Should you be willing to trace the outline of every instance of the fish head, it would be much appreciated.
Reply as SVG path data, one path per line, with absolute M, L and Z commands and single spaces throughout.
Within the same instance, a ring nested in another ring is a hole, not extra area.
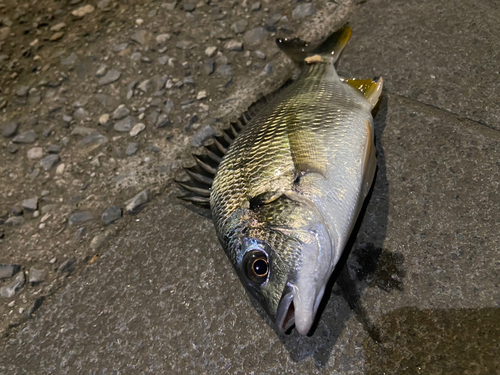
M 327 227 L 318 211 L 310 204 L 283 195 L 272 202 L 256 208 L 247 216 L 245 228 L 240 231 L 239 240 L 234 242 L 236 255 L 233 259 L 233 265 L 244 286 L 260 303 L 281 332 L 285 332 L 294 325 L 300 334 L 305 335 L 309 332 L 313 323 L 328 280 L 334 267 L 331 237 Z

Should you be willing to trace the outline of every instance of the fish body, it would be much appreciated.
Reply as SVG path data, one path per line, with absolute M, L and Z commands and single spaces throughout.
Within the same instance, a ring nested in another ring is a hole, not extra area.
M 324 46 L 308 53 L 305 44 L 299 40 L 281 41 L 280 47 L 302 67 L 299 77 L 278 95 L 250 121 L 232 143 L 219 165 L 211 187 L 209 201 L 218 238 L 241 281 L 250 293 L 257 298 L 281 331 L 287 331 L 294 323 L 300 334 L 307 334 L 312 325 L 327 283 L 343 251 L 373 180 L 376 167 L 372 109 L 380 93 L 382 82 L 369 84 L 364 96 L 355 83 L 340 79 L 333 64 L 350 35 L 348 26 L 336 33 L 335 45 L 326 50 Z

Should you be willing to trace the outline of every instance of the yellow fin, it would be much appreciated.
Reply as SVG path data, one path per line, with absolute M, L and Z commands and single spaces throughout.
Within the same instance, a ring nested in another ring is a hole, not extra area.
M 370 79 L 359 80 L 355 79 L 349 79 L 343 80 L 348 84 L 359 91 L 364 95 L 366 99 L 372 106 L 373 109 L 378 101 L 382 92 L 383 80 L 381 76 L 377 81 Z

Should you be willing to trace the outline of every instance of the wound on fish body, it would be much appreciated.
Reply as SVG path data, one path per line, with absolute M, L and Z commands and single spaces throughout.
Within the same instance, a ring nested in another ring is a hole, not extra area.
M 218 238 L 243 285 L 263 306 L 280 331 L 284 332 L 294 325 L 300 334 L 307 335 L 312 325 L 327 283 L 343 251 L 373 180 L 376 168 L 372 110 L 378 101 L 382 90 L 382 81 L 342 79 L 337 75 L 334 65 L 350 37 L 352 29 L 347 25 L 331 35 L 319 47 L 314 48 L 299 39 L 277 39 L 277 45 L 302 69 L 299 77 L 270 98 L 263 98 L 204 149 L 207 154 L 195 157 L 196 165 L 186 170 L 192 181 L 178 183 L 188 194 L 181 198 L 197 205 L 210 208 Z

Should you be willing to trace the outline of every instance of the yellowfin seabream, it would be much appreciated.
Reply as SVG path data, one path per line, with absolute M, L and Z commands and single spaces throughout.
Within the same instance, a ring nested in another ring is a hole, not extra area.
M 262 305 L 281 331 L 286 331 L 294 325 L 299 333 L 305 335 L 310 331 L 327 283 L 344 249 L 372 183 L 376 167 L 372 110 L 378 101 L 382 90 L 382 80 L 346 80 L 339 78 L 334 65 L 351 34 L 350 26 L 344 26 L 314 50 L 299 39 L 277 39 L 278 46 L 302 68 L 298 78 L 263 105 L 253 107 L 210 145 L 206 147 L 206 155 L 197 156 L 197 165 L 187 170 L 193 181 L 179 184 L 190 193 L 185 199 L 197 204 L 210 207 L 218 238 L 244 286 Z

